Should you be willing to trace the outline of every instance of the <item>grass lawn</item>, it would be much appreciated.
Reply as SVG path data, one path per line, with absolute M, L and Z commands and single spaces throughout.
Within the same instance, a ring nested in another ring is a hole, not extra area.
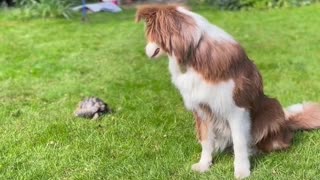
M 215 163 L 210 172 L 203 174 L 193 173 L 190 168 L 193 163 L 197 162 L 201 149 L 195 137 L 194 123 L 191 113 L 185 110 L 179 93 L 171 84 L 166 59 L 155 61 L 148 60 L 144 52 L 145 43 L 143 29 L 143 24 L 134 24 L 134 10 L 119 14 L 104 14 L 90 15 L 90 22 L 85 24 L 77 18 L 72 20 L 54 19 L 15 20 L 5 12 L 0 12 L 0 179 L 226 179 L 233 179 L 233 158 L 231 153 L 221 153 L 215 159 Z M 260 69 L 264 78 L 265 90 L 270 96 L 278 97 L 284 106 L 304 101 L 320 101 L 320 5 L 294 9 L 241 12 L 216 12 L 212 10 L 201 10 L 197 11 L 233 35 L 245 48 Z M 306 133 L 299 132 L 295 138 L 294 145 L 290 150 L 252 158 L 252 179 L 320 179 L 320 130 Z M 115 112 L 96 122 L 75 118 L 73 112 L 78 102 L 88 96 L 97 96 L 107 101 Z

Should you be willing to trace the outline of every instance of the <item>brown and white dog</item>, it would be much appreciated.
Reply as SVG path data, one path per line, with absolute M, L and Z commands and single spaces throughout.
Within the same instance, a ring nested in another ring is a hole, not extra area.
M 320 105 L 312 103 L 294 105 L 284 110 L 277 100 L 264 95 L 262 78 L 256 66 L 247 56 L 245 51 L 234 38 L 218 27 L 211 24 L 203 17 L 182 7 L 170 5 L 161 6 L 154 5 L 152 6 L 143 6 L 138 9 L 136 16 L 137 21 L 144 20 L 146 24 L 146 37 L 148 41 L 146 48 L 146 54 L 151 58 L 156 58 L 164 54 L 169 57 L 169 68 L 173 83 L 179 90 L 183 98 L 186 108 L 194 113 L 197 132 L 202 148 L 200 161 L 192 166 L 193 170 L 201 172 L 208 171 L 212 163 L 212 156 L 227 147 L 233 145 L 235 158 L 234 163 L 235 177 L 241 179 L 250 176 L 250 166 L 249 157 L 251 150 L 258 150 L 264 152 L 286 149 L 291 145 L 294 131 L 320 128 Z

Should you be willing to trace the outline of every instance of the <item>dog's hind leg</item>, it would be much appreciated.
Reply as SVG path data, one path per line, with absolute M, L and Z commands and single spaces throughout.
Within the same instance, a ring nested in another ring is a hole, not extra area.
M 202 148 L 201 156 L 199 162 L 195 164 L 192 165 L 192 170 L 200 172 L 204 172 L 208 171 L 212 163 L 212 154 L 214 150 L 213 140 L 212 136 L 213 132 L 213 122 L 209 114 L 203 115 L 198 114 L 200 113 L 194 112 L 194 116 L 196 123 L 196 127 L 198 139 L 201 144 Z
M 268 153 L 272 151 L 283 150 L 284 150 L 290 147 L 291 146 L 294 133 L 294 132 L 289 129 L 285 127 L 283 127 L 280 132 L 274 133 L 272 135 L 272 133 L 257 143 L 257 146 L 259 150 L 265 153 Z
M 294 133 L 294 131 L 288 127 L 288 120 L 286 120 L 285 114 L 280 103 L 276 99 L 270 98 L 266 96 L 262 96 L 264 97 L 260 99 L 258 108 L 256 110 L 253 114 L 252 119 L 252 141 L 260 151 L 267 153 L 278 150 L 282 150 L 287 149 L 291 145 Z

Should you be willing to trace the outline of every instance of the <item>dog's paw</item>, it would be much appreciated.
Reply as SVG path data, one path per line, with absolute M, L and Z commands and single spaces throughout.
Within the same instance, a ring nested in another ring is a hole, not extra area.
M 246 167 L 242 167 L 240 168 L 236 168 L 235 173 L 235 178 L 238 179 L 242 179 L 246 178 L 250 176 L 250 169 Z
M 193 164 L 191 169 L 194 171 L 198 172 L 203 173 L 209 170 L 212 163 L 202 163 L 198 162 L 200 163 Z

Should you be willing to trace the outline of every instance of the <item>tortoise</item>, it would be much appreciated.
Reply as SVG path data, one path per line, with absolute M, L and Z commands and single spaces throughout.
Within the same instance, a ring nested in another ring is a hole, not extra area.
M 111 111 L 107 104 L 102 100 L 100 98 L 94 97 L 90 97 L 80 102 L 77 108 L 74 113 L 75 116 L 78 117 L 86 118 L 94 120 L 98 119 L 101 116 L 107 113 L 110 113 Z

